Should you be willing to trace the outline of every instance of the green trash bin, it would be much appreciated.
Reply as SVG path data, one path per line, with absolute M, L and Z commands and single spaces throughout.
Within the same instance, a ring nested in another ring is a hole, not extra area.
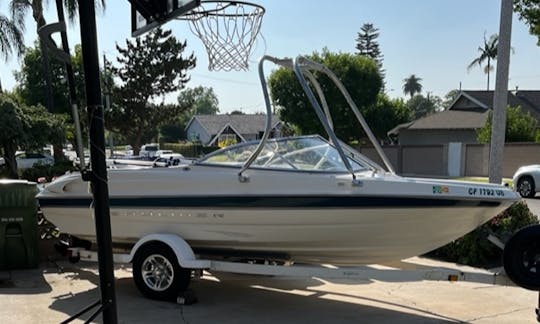
M 7 270 L 37 267 L 39 262 L 38 247 L 37 206 L 37 202 L 35 198 L 37 191 L 36 183 L 23 180 L 0 180 L 0 270 Z

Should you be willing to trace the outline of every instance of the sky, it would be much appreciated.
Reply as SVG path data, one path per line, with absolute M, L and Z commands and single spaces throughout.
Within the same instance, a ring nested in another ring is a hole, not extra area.
M 483 38 L 499 32 L 500 0 L 417 0 L 409 1 L 387 0 L 336 0 L 330 1 L 296 0 L 255 0 L 266 9 L 260 33 L 250 58 L 250 69 L 246 72 L 216 72 L 208 70 L 208 58 L 202 42 L 192 33 L 186 21 L 172 20 L 163 27 L 171 30 L 178 39 L 187 41 L 185 56 L 194 53 L 197 58 L 197 67 L 189 72 L 191 79 L 186 85 L 189 89 L 198 86 L 212 87 L 217 96 L 221 113 L 239 110 L 248 113 L 265 111 L 264 101 L 257 71 L 257 59 L 266 54 L 279 57 L 295 57 L 299 55 L 309 55 L 326 47 L 332 52 L 355 53 L 356 38 L 363 23 L 372 23 L 379 31 L 379 47 L 384 56 L 383 67 L 386 72 L 386 93 L 393 98 L 405 97 L 402 88 L 404 79 L 414 74 L 422 79 L 423 93 L 442 97 L 452 89 L 486 90 L 486 76 L 479 66 L 468 71 L 467 67 L 472 60 L 479 56 L 478 47 L 483 44 Z M 514 52 L 510 57 L 509 89 L 540 90 L 540 48 L 524 23 L 514 14 L 512 30 L 512 45 Z M 125 39 L 131 39 L 130 3 L 126 0 L 108 0 L 105 12 L 97 14 L 98 45 L 101 57 L 105 55 L 114 62 L 117 54 L 115 44 L 125 47 Z M 20 59 L 12 58 L 0 65 L 0 79 L 5 89 L 12 89 L 15 85 L 13 71 L 20 69 Z M 35 24 L 29 15 L 25 37 L 25 44 L 32 45 L 36 39 Z M 68 36 L 71 47 L 80 42 L 79 26 L 77 22 L 68 26 Z M 46 16 L 48 24 L 56 21 L 56 9 L 50 0 Z M 0 13 L 8 15 L 7 0 L 0 1 Z M 495 69 L 491 79 L 491 90 L 495 83 Z M 177 94 L 167 96 L 167 101 L 174 101 Z M 268 74 L 273 66 L 269 64 L 264 67 Z

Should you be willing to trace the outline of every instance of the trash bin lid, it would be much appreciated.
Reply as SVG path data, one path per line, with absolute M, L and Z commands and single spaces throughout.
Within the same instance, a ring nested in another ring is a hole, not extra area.
M 0 182 L 0 209 L 4 208 L 21 207 L 33 207 L 36 205 L 36 201 L 35 197 L 38 191 L 36 183 L 25 180 L 10 180 L 2 179 Z

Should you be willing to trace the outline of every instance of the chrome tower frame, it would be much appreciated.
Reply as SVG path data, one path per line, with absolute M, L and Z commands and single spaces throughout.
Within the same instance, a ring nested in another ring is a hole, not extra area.
M 279 66 L 284 67 L 293 71 L 309 100 L 332 143 L 336 148 L 345 166 L 351 175 L 354 181 L 356 181 L 356 176 L 342 147 L 335 133 L 329 107 L 322 89 L 313 72 L 318 72 L 323 73 L 329 77 L 340 91 L 346 100 L 354 114 L 390 173 L 395 174 L 394 169 L 379 143 L 345 87 L 336 75 L 326 66 L 302 56 L 298 56 L 295 60 L 288 58 L 278 58 L 266 55 L 260 59 L 258 70 L 264 96 L 266 109 L 266 123 L 264 133 L 258 146 L 241 168 L 238 175 L 241 182 L 246 182 L 250 179 L 243 174 L 258 156 L 264 147 L 271 131 L 271 120 L 272 112 L 270 99 L 266 79 L 263 68 L 264 62 L 269 61 Z M 310 87 L 310 84 L 314 88 L 320 101 L 320 103 Z

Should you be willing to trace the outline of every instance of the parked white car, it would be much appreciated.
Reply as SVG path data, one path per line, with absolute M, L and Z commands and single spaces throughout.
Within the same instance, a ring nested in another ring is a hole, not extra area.
M 521 196 L 526 198 L 530 198 L 534 197 L 537 191 L 537 185 L 540 184 L 540 165 L 529 165 L 518 168 L 513 177 L 513 182 L 514 188 Z
M 45 153 L 27 152 L 17 152 L 15 157 L 18 169 L 27 169 L 32 167 L 38 163 L 45 165 L 54 165 L 54 159 L 52 156 Z

